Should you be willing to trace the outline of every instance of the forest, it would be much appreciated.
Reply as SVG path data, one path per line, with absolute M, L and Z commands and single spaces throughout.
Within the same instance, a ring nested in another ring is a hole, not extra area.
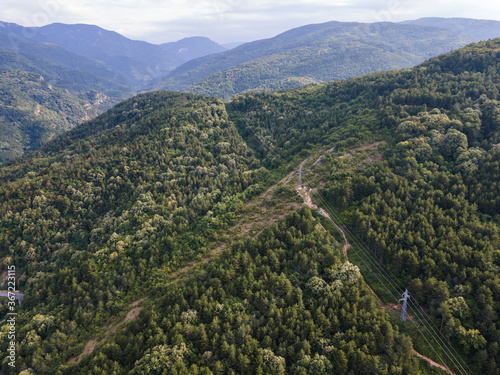
M 0 258 L 3 269 L 15 263 L 24 300 L 18 316 L 17 366 L 14 370 L 3 360 L 3 373 L 44 374 L 396 374 L 439 373 L 412 355 L 414 338 L 402 332 L 368 289 L 359 265 L 343 261 L 340 239 L 330 235 L 307 206 L 293 211 L 254 236 L 237 236 L 233 230 L 257 201 L 265 198 L 278 185 L 272 199 L 288 203 L 297 199 L 292 175 L 300 162 L 326 149 L 330 151 L 303 176 L 317 185 L 316 192 L 339 214 L 346 226 L 361 235 L 372 253 L 407 286 L 413 298 L 442 328 L 442 334 L 457 348 L 473 373 L 499 374 L 500 252 L 500 106 L 498 99 L 500 80 L 500 39 L 474 44 L 405 70 L 380 73 L 277 93 L 250 93 L 236 96 L 230 101 L 184 93 L 154 92 L 138 95 L 0 168 Z M 373 141 L 385 142 L 384 151 L 368 163 L 358 163 L 351 154 Z M 8 325 L 1 325 L 0 351 L 6 353 Z M 8 310 L 7 299 L 0 299 L 0 313 L 4 319 Z M 214 256 L 214 245 L 226 247 Z
M 304 157 L 320 144 L 326 149 L 335 144 L 335 151 L 321 159 L 323 166 L 312 170 L 312 174 L 320 174 L 323 185 L 318 192 L 342 217 L 351 229 L 363 237 L 373 253 L 406 285 L 418 303 L 434 317 L 444 336 L 457 346 L 475 369 L 474 373 L 498 374 L 499 311 L 500 221 L 499 177 L 500 153 L 499 53 L 500 39 L 472 45 L 446 55 L 436 57 L 412 69 L 387 73 L 381 73 L 280 94 L 250 94 L 238 97 L 228 107 L 240 116 L 240 125 L 266 166 L 270 167 L 298 155 Z M 380 162 L 360 165 L 346 161 L 346 152 L 373 140 L 384 140 L 390 143 Z
M 485 33 L 489 35 L 478 39 L 467 34 L 473 30 L 465 25 L 459 34 L 440 24 L 437 28 L 415 24 L 384 22 L 365 23 L 332 21 L 294 28 L 272 38 L 254 41 L 216 55 L 211 55 L 190 61 L 177 68 L 156 83 L 155 88 L 178 91 L 184 91 L 229 99 L 236 94 L 252 91 L 271 91 L 295 88 L 308 84 L 344 79 L 374 72 L 411 67 L 433 56 L 462 47 L 471 42 L 498 36 L 494 27 L 488 27 Z

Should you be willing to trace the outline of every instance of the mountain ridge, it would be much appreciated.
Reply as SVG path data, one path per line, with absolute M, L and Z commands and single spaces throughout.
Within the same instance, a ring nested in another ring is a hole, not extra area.
M 426 26 L 433 26 L 454 31 L 456 32 L 468 34 L 480 40 L 486 40 L 492 38 L 500 37 L 500 21 L 465 18 L 457 18 L 453 17 L 449 18 L 439 17 L 426 17 L 415 20 L 411 20 L 399 22 L 403 24 L 416 24 Z
M 179 41 L 157 45 L 131 40 L 117 33 L 92 25 L 79 24 L 73 25 L 53 24 L 37 28 L 27 28 L 14 24 L 0 23 L 0 48 L 10 49 L 0 52 L 3 60 L 0 65 L 3 69 L 33 72 L 42 75 L 52 86 L 68 90 L 75 98 L 66 98 L 72 102 L 97 97 L 108 98 L 96 108 L 103 110 L 134 93 L 153 88 L 192 92 L 222 97 L 227 99 L 240 92 L 253 91 L 288 90 L 301 86 L 373 72 L 412 66 L 433 55 L 456 48 L 470 41 L 472 37 L 432 26 L 383 23 L 368 24 L 332 22 L 308 25 L 285 32 L 275 37 L 243 44 L 227 52 L 211 53 L 220 50 L 217 45 L 203 37 L 186 38 Z M 465 23 L 462 29 L 469 27 L 493 33 L 481 20 L 458 20 Z M 439 19 L 439 23 L 448 23 L 450 28 L 458 28 L 456 19 L 445 20 Z M 167 71 L 170 75 L 165 82 L 158 78 Z M 82 118 L 71 114 L 71 105 L 67 105 L 69 112 L 68 118 Z M 172 70 L 169 70 L 185 60 L 190 60 Z M 86 104 L 95 107 L 91 99 Z M 21 149 L 17 148 L 14 153 L 18 156 Z M 199 55 L 206 55 L 200 58 L 190 59 Z M 36 110 L 38 103 L 31 110 Z
M 262 82 L 259 76 L 266 76 L 271 85 L 287 79 L 323 82 L 383 70 L 409 67 L 417 64 L 432 56 L 452 50 L 474 41 L 473 37 L 440 28 L 426 26 L 383 23 L 366 24 L 353 22 L 342 22 L 332 21 L 321 24 L 308 25 L 287 31 L 272 38 L 247 43 L 217 55 L 203 57 L 189 62 L 177 68 L 168 75 L 164 81 L 156 84 L 156 89 L 183 90 L 228 98 L 237 93 L 265 86 L 267 82 Z M 277 72 L 267 72 L 261 65 L 272 66 Z M 238 80 L 254 81 L 245 83 L 238 82 Z M 377 58 L 378 53 L 384 58 Z
M 3 23 L 3 30 L 27 39 L 44 43 L 52 43 L 85 57 L 101 61 L 122 74 L 133 78 L 137 83 L 154 78 L 158 75 L 164 74 L 179 65 L 191 59 L 202 55 L 224 51 L 225 48 L 205 37 L 188 37 L 175 42 L 164 43 L 156 45 L 144 41 L 132 40 L 114 31 L 107 30 L 95 25 L 79 24 L 69 24 L 55 23 L 40 27 L 23 27 L 19 25 Z

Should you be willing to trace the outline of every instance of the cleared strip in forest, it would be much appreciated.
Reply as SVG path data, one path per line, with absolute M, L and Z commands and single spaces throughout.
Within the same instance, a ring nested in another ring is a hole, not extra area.
M 447 355 L 451 362 L 460 369 L 460 374 L 467 374 L 467 372 L 464 368 L 460 362 L 460 358 L 457 353 L 458 359 L 448 350 L 442 347 L 445 346 L 446 348 L 446 345 L 441 339 L 438 334 L 437 339 L 433 335 L 432 329 L 433 327 L 431 322 L 427 322 L 431 329 L 427 328 L 429 333 L 434 339 L 437 344 Z M 252 133 L 255 138 L 260 143 L 267 148 L 269 153 L 274 155 L 277 159 L 284 161 L 274 147 L 271 147 L 266 141 L 262 139 L 250 128 L 245 128 Z M 368 264 L 368 268 L 374 267 L 376 268 L 380 266 L 381 270 L 379 270 L 381 276 L 389 283 L 394 290 L 398 290 L 397 286 L 391 278 L 383 268 L 376 261 L 369 259 L 370 262 L 374 262 L 371 267 Z M 435 353 L 441 360 L 444 364 L 444 361 L 433 346 L 430 343 L 427 338 L 424 334 L 412 319 L 413 323 L 427 343 L 431 346 Z M 307 158 L 300 163 L 299 169 L 300 177 L 299 179 L 302 180 L 302 172 L 301 174 L 302 168 L 305 164 L 310 158 Z M 380 281 L 390 294 L 392 294 L 384 281 L 381 281 L 377 273 L 374 273 L 375 277 Z M 369 148 L 378 146 L 381 142 L 360 148 L 360 150 L 365 150 Z M 347 240 L 348 236 L 345 231 L 341 231 L 345 240 L 345 247 L 348 242 Z M 313 205 L 312 199 L 304 197 L 304 199 L 307 199 L 306 205 L 307 204 Z M 426 317 L 424 313 L 422 316 L 423 319 L 422 323 L 425 327 L 426 323 L 424 321 Z M 358 238 L 359 244 L 361 244 L 361 249 L 364 250 L 362 241 Z M 329 204 L 328 201 L 323 197 L 322 197 L 328 208 Z M 240 121 L 242 117 L 238 110 L 237 112 Z M 345 254 L 347 261 L 347 248 L 344 254 Z M 393 295 L 393 297 L 397 302 L 398 298 Z M 440 339 L 443 344 L 442 346 L 439 342 Z M 334 150 L 334 148 L 329 150 L 330 152 Z M 321 161 L 321 157 L 318 160 L 319 163 Z M 370 160 L 370 165 L 373 161 L 375 160 Z M 301 181 L 299 182 L 300 186 L 302 181 Z M 300 189 L 297 189 L 299 192 L 300 194 Z M 353 233 L 349 235 L 354 236 Z M 450 348 L 454 351 L 453 347 Z M 466 367 L 468 366 L 463 362 Z M 413 300 L 409 301 L 413 303 Z
M 398 299 L 390 290 L 396 291 L 396 295 L 399 295 L 400 291 L 395 280 L 394 274 L 389 275 L 388 271 L 366 248 L 366 246 L 358 236 L 346 229 L 344 232 L 347 237 L 351 237 L 356 245 L 365 256 L 367 260 L 360 258 L 367 268 L 370 269 L 371 274 L 376 277 L 383 287 L 387 290 L 394 300 L 398 301 Z M 464 367 L 468 365 L 463 361 L 450 344 L 445 343 L 438 332 L 434 332 L 435 328 L 430 320 L 423 310 L 410 298 L 410 309 L 414 309 L 412 314 L 416 319 L 427 331 L 429 336 L 454 365 L 460 374 L 468 374 Z M 326 207 L 330 210 L 331 214 L 336 220 L 341 222 L 340 216 L 333 214 L 334 210 L 323 195 L 318 194 L 319 198 Z M 434 346 L 429 342 L 427 338 L 412 318 L 411 321 L 425 340 L 444 364 L 443 358 L 437 352 Z M 448 368 L 445 364 L 443 367 Z
M 100 340 L 92 339 L 88 340 L 83 350 L 78 356 L 70 358 L 67 363 L 74 363 L 78 364 L 85 356 L 91 354 L 97 346 L 99 346 L 105 343 L 109 336 L 111 334 L 115 333 L 120 325 L 126 324 L 137 317 L 142 309 L 142 307 L 138 305 L 144 301 L 144 297 L 130 304 L 131 310 L 129 310 L 125 317 L 123 321 L 115 324 L 110 325 L 107 330 L 104 337 Z
M 419 353 L 414 349 L 413 348 L 413 353 L 420 358 L 428 362 L 431 366 L 439 368 L 444 371 L 447 372 L 452 375 L 456 375 L 456 373 L 434 361 L 427 357 L 426 357 Z
M 331 217 L 325 210 L 319 207 L 313 203 L 309 192 L 307 188 L 297 188 L 297 190 L 304 200 L 304 204 L 305 204 L 310 208 L 316 210 L 320 214 L 330 221 L 342 235 L 344 240 L 343 250 L 343 254 L 346 262 L 350 261 L 348 258 L 348 254 L 347 250 L 352 247 L 351 246 L 344 231 Z
M 333 223 L 337 229 L 341 232 L 344 239 L 344 255 L 347 262 L 347 249 L 351 247 L 347 238 L 352 238 L 354 244 L 359 248 L 359 252 L 366 255 L 360 258 L 373 276 L 377 278 L 379 282 L 387 291 L 393 300 L 398 301 L 397 297 L 401 292 L 395 277 L 382 265 L 378 259 L 371 259 L 375 256 L 370 253 L 362 240 L 355 234 L 350 232 L 348 229 L 345 230 L 335 221 L 342 222 L 340 216 L 334 214 L 335 210 L 321 194 L 317 195 L 324 206 L 329 209 L 330 213 L 313 203 L 302 174 L 302 169 L 311 158 L 310 156 L 300 163 L 298 172 L 300 176 L 297 190 L 304 200 L 304 203 L 312 209 L 316 210 L 323 216 Z M 429 336 L 437 345 L 459 372 L 461 374 L 467 374 L 465 368 L 467 365 L 460 357 L 451 345 L 443 340 L 438 332 L 434 332 L 435 328 L 429 318 L 421 308 L 415 304 L 414 300 L 410 300 L 410 305 L 409 309 L 413 309 L 412 319 L 409 319 L 420 333 L 424 339 L 444 365 L 443 368 L 447 368 L 444 360 L 429 341 L 427 337 L 417 324 L 415 320 L 427 330 Z M 390 291 L 395 291 L 396 296 Z M 371 292 L 378 298 L 374 291 Z M 449 368 L 448 372 L 453 373 Z

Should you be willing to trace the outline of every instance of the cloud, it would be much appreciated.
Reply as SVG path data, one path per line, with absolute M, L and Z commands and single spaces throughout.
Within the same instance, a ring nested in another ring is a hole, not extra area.
M 176 40 L 189 36 L 200 35 L 209 37 L 219 42 L 246 41 L 270 37 L 292 28 L 312 23 L 319 23 L 333 20 L 366 22 L 395 21 L 431 16 L 452 17 L 464 17 L 490 19 L 495 14 L 500 19 L 500 4 L 493 0 L 477 2 L 472 7 L 469 0 L 370 0 L 197 0 L 95 0 L 2 0 L 2 21 L 13 22 L 27 26 L 40 26 L 54 22 L 95 24 L 104 28 L 116 31 L 130 38 L 146 40 L 157 43 Z

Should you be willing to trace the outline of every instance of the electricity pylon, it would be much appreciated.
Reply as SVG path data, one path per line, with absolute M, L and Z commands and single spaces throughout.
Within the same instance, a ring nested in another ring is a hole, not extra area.
M 400 320 L 403 322 L 405 322 L 407 317 L 407 301 L 410 297 L 407 288 L 404 293 L 402 295 L 403 298 L 399 300 L 400 303 L 403 302 L 402 306 L 402 310 Z
M 299 170 L 299 176 L 298 189 L 302 189 L 302 167 L 300 167 Z

